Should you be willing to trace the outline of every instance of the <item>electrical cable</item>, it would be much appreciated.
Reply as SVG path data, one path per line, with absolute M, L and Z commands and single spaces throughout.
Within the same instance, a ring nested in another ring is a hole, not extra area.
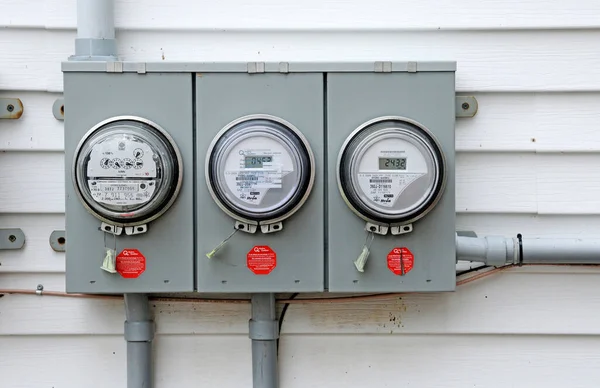
M 483 265 L 482 266 L 474 267 L 456 273 L 456 275 L 457 277 L 466 275 L 467 274 L 483 270 L 484 269 L 491 268 L 491 266 Z
M 279 336 L 277 339 L 277 354 L 279 354 L 279 345 L 280 337 L 285 316 L 286 313 L 289 307 L 290 303 L 284 303 L 284 305 L 281 311 L 278 321 L 278 328 Z M 291 300 L 295 299 L 299 294 L 300 293 L 294 293 L 287 299 Z
M 365 301 L 390 298 L 395 297 L 400 297 L 409 294 L 414 294 L 414 292 L 406 292 L 402 293 L 385 293 L 361 295 L 341 297 L 314 298 L 294 299 L 296 298 L 280 299 L 276 303 L 287 304 L 318 304 L 343 303 L 359 301 Z M 122 300 L 124 296 L 118 295 L 73 294 L 57 291 L 45 291 L 22 289 L 0 289 L 0 294 L 51 296 L 73 298 L 100 299 L 107 299 Z M 149 299 L 158 302 L 180 302 L 203 303 L 247 304 L 250 304 L 250 299 L 219 299 L 197 298 L 175 297 L 153 297 Z M 457 281 L 457 286 L 461 286 L 480 279 L 516 266 L 512 264 L 492 269 Z M 586 266 L 592 266 L 597 267 L 597 265 L 583 265 Z M 534 264 L 525 264 L 523 265 L 531 266 Z M 481 272 L 480 268 L 475 272 Z

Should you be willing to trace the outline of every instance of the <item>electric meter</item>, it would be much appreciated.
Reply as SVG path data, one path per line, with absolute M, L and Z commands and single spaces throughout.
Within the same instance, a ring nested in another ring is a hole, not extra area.
M 98 124 L 85 135 L 76 150 L 73 165 L 73 180 L 76 192 L 83 205 L 97 218 L 103 222 L 102 229 L 119 235 L 125 226 L 127 234 L 145 233 L 147 223 L 161 216 L 174 202 L 182 185 L 182 162 L 180 153 L 172 138 L 157 124 L 141 118 L 129 116 L 120 116 L 109 119 Z
M 337 175 L 339 189 L 343 198 L 352 211 L 367 222 L 368 230 L 382 234 L 387 234 L 387 227 L 391 226 L 392 234 L 400 234 L 412 231 L 411 223 L 423 217 L 436 205 L 445 187 L 446 169 L 444 156 L 436 139 L 427 128 L 410 119 L 390 116 L 378 118 L 365 123 L 351 133 L 344 143 L 338 156 Z
M 310 145 L 298 129 L 285 120 L 269 115 L 253 115 L 240 118 L 232 122 L 222 129 L 212 141 L 206 156 L 206 180 L 211 195 L 221 209 L 236 221 L 236 229 L 254 234 L 259 224 L 263 233 L 275 232 L 282 229 L 281 221 L 289 217 L 301 207 L 308 197 L 313 186 L 315 173 L 314 158 Z

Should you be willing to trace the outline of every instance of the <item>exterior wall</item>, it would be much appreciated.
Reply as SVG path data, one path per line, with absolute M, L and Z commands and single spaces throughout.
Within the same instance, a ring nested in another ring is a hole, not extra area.
M 241 60 L 245 61 L 384 60 L 457 60 L 457 91 L 478 97 L 479 111 L 474 119 L 457 120 L 457 229 L 509 236 L 597 237 L 600 223 L 600 2 L 594 0 L 441 0 L 401 1 L 394 0 L 208 1 L 116 0 L 119 53 L 126 60 Z M 600 376 L 600 296 L 600 268 L 557 266 L 516 268 L 461 287 L 452 294 L 408 295 L 404 298 L 340 304 L 291 305 L 286 316 L 280 348 L 282 387 L 469 387 L 595 387 Z M 22 251 L 0 251 L 0 288 L 4 288 L 64 290 L 64 256 L 51 250 L 47 240 L 52 230 L 64 228 L 63 125 L 52 116 L 52 104 L 62 90 L 61 62 L 74 52 L 76 0 L 0 1 L 0 97 L 21 97 L 26 110 L 21 120 L 0 120 L 0 228 L 21 227 L 28 241 Z M 12 388 L 124 386 L 125 377 L 125 343 L 122 337 L 124 315 L 122 302 L 116 301 L 10 295 L 0 298 L 0 387 Z M 248 305 L 156 302 L 156 387 L 248 387 L 251 381 L 250 341 L 247 337 Z

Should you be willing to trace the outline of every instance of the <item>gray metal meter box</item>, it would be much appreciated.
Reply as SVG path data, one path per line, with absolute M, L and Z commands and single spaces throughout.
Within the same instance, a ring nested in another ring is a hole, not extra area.
M 455 63 L 382 63 L 376 64 L 374 72 L 328 72 L 327 79 L 328 229 L 328 289 L 333 292 L 404 292 L 450 291 L 455 289 L 455 140 L 454 135 L 455 113 Z
M 122 73 L 106 72 L 107 63 L 71 63 L 64 66 L 66 206 L 66 292 L 98 293 L 181 292 L 194 290 L 193 131 L 192 77 L 185 73 Z
M 213 71 L 201 71 L 195 75 L 197 150 L 197 289 L 201 292 L 297 292 L 322 291 L 324 287 L 324 95 L 323 74 L 318 72 L 282 72 L 279 65 L 252 64 L 234 67 L 216 64 Z

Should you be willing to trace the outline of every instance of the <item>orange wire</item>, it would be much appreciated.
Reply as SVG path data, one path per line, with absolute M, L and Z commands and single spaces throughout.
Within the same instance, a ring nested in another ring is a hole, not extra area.
M 387 293 L 364 295 L 343 297 L 339 297 L 298 299 L 278 299 L 277 302 L 283 304 L 299 304 L 342 303 L 394 298 L 414 293 L 407 292 L 405 293 Z M 118 295 L 71 294 L 58 291 L 41 291 L 21 289 L 0 289 L 0 294 L 31 295 L 52 296 L 74 298 L 117 300 L 122 300 L 124 296 Z M 250 299 L 218 299 L 196 298 L 172 297 L 151 297 L 150 300 L 161 302 L 182 302 L 205 303 L 242 304 L 246 304 L 250 303 Z M 457 286 L 461 286 L 515 266 L 513 265 L 507 265 L 477 274 L 461 280 L 457 281 Z

